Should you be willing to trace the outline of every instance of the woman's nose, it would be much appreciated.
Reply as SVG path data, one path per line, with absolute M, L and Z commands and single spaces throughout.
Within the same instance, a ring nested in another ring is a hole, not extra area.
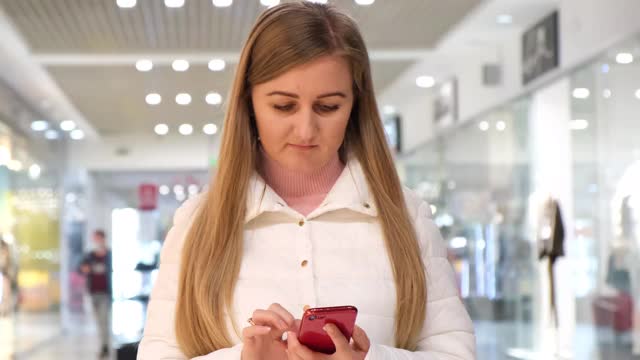
M 315 137 L 318 131 L 318 123 L 316 118 L 316 114 L 310 109 L 306 109 L 302 111 L 301 110 L 295 124 L 296 135 L 299 140 L 307 144 L 311 142 Z

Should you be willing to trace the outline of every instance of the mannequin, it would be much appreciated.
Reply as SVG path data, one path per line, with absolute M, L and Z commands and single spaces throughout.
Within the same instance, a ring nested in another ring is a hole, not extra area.
M 543 202 L 538 227 L 538 236 L 539 260 L 543 260 L 544 258 L 548 258 L 548 270 L 550 297 L 551 313 L 553 323 L 557 328 L 559 324 L 555 290 L 555 285 L 554 266 L 557 259 L 565 255 L 564 248 L 565 231 L 561 212 L 558 201 L 549 195 Z

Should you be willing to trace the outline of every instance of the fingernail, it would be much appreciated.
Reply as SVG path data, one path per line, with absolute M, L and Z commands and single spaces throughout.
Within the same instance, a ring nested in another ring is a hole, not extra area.
M 322 329 L 326 332 L 328 331 L 328 326 L 326 325 L 324 325 Z

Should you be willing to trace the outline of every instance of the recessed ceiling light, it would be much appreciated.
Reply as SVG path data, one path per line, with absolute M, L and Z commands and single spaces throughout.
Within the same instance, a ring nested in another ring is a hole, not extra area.
M 504 131 L 506 128 L 506 123 L 503 121 L 497 121 L 496 124 L 496 129 L 499 131 Z
M 193 132 L 193 126 L 189 124 L 182 124 L 181 126 L 180 124 L 179 130 L 180 134 L 187 136 L 187 135 L 191 135 Z
M 260 0 L 260 1 L 263 6 L 272 7 L 277 5 L 280 4 L 280 0 Z
M 74 140 L 82 140 L 85 136 L 84 132 L 82 130 L 76 129 L 77 130 L 73 130 L 70 134 L 70 137 Z
M 19 172 L 23 170 L 23 165 L 21 161 L 17 160 L 13 159 L 15 160 L 10 160 L 7 166 L 9 169 L 15 172 Z
M 28 171 L 29 175 L 29 177 L 33 180 L 35 180 L 39 178 L 41 174 L 41 168 L 39 165 L 35 164 L 34 164 L 30 166 Z
M 36 120 L 38 121 L 33 121 L 31 124 L 31 129 L 38 132 L 43 131 L 48 129 L 48 124 L 46 121 L 40 120 Z
M 206 95 L 205 100 L 208 104 L 213 105 L 218 105 L 222 103 L 222 97 L 219 93 L 215 92 L 211 92 Z
M 572 93 L 574 98 L 579 99 L 585 99 L 589 97 L 590 95 L 590 90 L 586 88 L 575 88 Z
M 449 244 L 451 248 L 458 249 L 465 248 L 467 245 L 467 239 L 463 237 L 455 237 L 451 239 L 450 244 Z
M 640 99 L 640 89 L 638 89 L 637 91 L 636 89 L 635 96 L 636 98 Z
M 612 91 L 609 89 L 604 89 L 603 92 L 603 97 L 606 98 L 610 98 L 612 95 Z
M 164 136 L 162 135 L 167 135 L 169 131 L 169 129 L 168 125 L 164 124 L 157 124 L 154 128 L 154 132 L 158 135 Z
M 137 1 L 135 0 L 117 0 L 117 5 L 121 8 L 131 8 L 136 6 Z
M 177 104 L 182 105 L 186 105 L 190 104 L 192 100 L 191 95 L 190 95 L 187 93 L 179 93 L 178 95 L 177 93 L 175 100 Z
M 173 191 L 176 194 L 184 194 L 185 189 L 183 188 L 185 187 L 179 184 L 174 186 Z
M 192 184 L 188 186 L 188 193 L 191 195 L 197 195 L 198 191 L 199 191 L 199 187 L 197 185 L 193 184 Z
M 507 25 L 512 24 L 513 20 L 513 18 L 511 15 L 507 14 L 501 14 L 496 17 L 496 22 L 499 24 L 503 25 Z
M 185 0 L 165 0 L 165 6 L 171 8 L 179 8 L 183 6 L 184 6 Z
M 165 185 L 161 185 L 159 188 L 159 192 L 160 194 L 165 196 L 169 194 L 170 193 L 170 189 L 169 186 Z
M 175 60 L 172 62 L 172 66 L 173 70 L 179 72 L 183 72 L 189 69 L 189 65 L 190 66 L 188 61 L 183 59 L 178 59 L 180 60 Z
M 232 5 L 233 0 L 212 0 L 213 5 L 217 7 L 227 7 L 231 5 Z
M 376 1 L 374 0 L 355 0 L 356 4 L 364 6 L 367 6 L 372 4 Z
M 629 64 L 633 62 L 634 58 L 632 54 L 628 53 L 618 53 L 616 56 L 616 61 L 620 64 Z
M 72 203 L 76 202 L 78 197 L 77 196 L 75 193 L 67 193 L 65 197 L 65 201 L 68 203 Z
M 136 62 L 136 68 L 138 71 L 145 72 L 152 70 L 153 66 L 153 62 L 151 60 L 145 59 L 141 59 Z
M 589 124 L 590 123 L 586 120 L 582 119 L 578 119 L 570 121 L 570 128 L 573 130 L 584 130 L 588 128 Z
M 59 134 L 57 131 L 53 130 L 47 130 L 45 133 L 45 138 L 49 140 L 55 140 L 59 138 Z
M 416 80 L 416 84 L 418 87 L 425 88 L 430 88 L 434 86 L 435 84 L 435 79 L 431 76 L 419 76 Z
M 74 121 L 70 120 L 65 120 L 60 123 L 60 129 L 67 132 L 74 130 L 76 127 L 76 125 Z
M 481 131 L 488 131 L 490 127 L 490 125 L 488 121 L 481 121 L 478 126 Z
M 203 132 L 207 135 L 213 135 L 217 133 L 218 129 L 217 125 L 216 125 L 212 123 L 204 125 L 203 130 Z
M 226 62 L 224 60 L 220 59 L 214 59 L 210 61 L 209 60 L 208 67 L 211 71 L 220 71 L 224 70 L 226 66 Z
M 145 99 L 148 104 L 151 105 L 156 105 L 160 104 L 162 99 L 160 95 L 156 93 L 150 93 L 152 94 L 148 94 Z

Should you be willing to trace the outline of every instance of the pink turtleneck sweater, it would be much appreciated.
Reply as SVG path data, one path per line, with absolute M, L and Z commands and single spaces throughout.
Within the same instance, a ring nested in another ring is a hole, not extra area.
M 288 206 L 294 209 L 303 215 L 306 216 L 318 207 L 326 197 L 329 192 L 341 174 L 345 166 L 340 159 L 338 153 L 326 164 L 321 168 L 311 173 L 306 174 L 286 169 L 262 151 L 261 174 L 268 185 L 286 202 Z

